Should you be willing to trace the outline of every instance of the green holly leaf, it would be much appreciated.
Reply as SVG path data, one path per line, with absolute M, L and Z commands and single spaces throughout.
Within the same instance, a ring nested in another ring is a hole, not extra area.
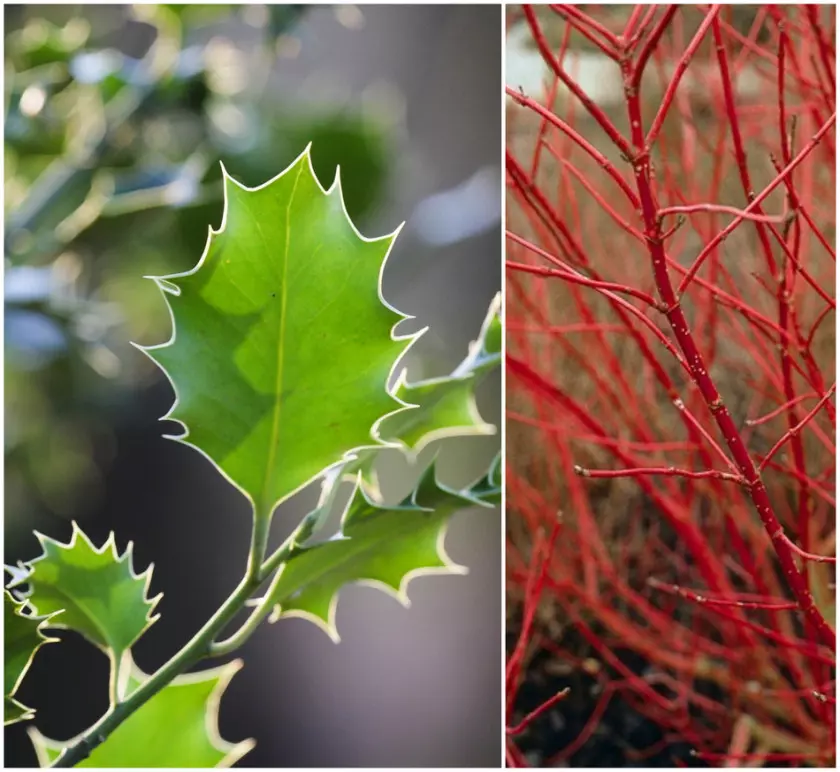
M 182 424 L 185 433 L 173 438 L 204 453 L 252 503 L 258 516 L 269 517 L 275 506 L 360 448 L 382 445 L 374 430 L 383 417 L 404 408 L 385 387 L 409 336 L 395 336 L 393 327 L 405 317 L 386 303 L 381 295 L 381 272 L 397 233 L 378 239 L 366 240 L 355 229 L 345 213 L 338 176 L 330 190 L 324 191 L 313 173 L 308 148 L 284 173 L 254 189 L 242 187 L 224 171 L 225 209 L 220 231 L 211 231 L 203 257 L 192 271 L 155 279 L 168 300 L 173 320 L 173 334 L 169 343 L 144 349 L 166 372 L 176 393 L 176 402 L 166 417 Z
M 410 605 L 406 587 L 412 579 L 422 575 L 466 573 L 466 569 L 453 563 L 446 554 L 444 547 L 445 534 L 452 514 L 469 506 L 494 506 L 471 487 L 461 491 L 453 490 L 437 482 L 434 463 L 427 468 L 414 491 L 399 504 L 388 506 L 373 500 L 363 486 L 358 485 L 344 513 L 340 533 L 330 540 L 298 549 L 281 569 L 279 577 L 270 590 L 270 599 L 274 606 L 270 622 L 288 616 L 302 616 L 316 623 L 337 642 L 339 638 L 335 624 L 337 598 L 341 588 L 352 582 L 370 584 L 393 595 L 405 606 Z
M 4 726 L 18 721 L 31 719 L 35 712 L 13 698 L 28 670 L 38 649 L 44 644 L 57 640 L 45 636 L 41 631 L 50 617 L 34 615 L 27 600 L 17 601 L 9 591 L 5 591 L 4 632 Z
M 232 677 L 242 666 L 241 660 L 236 660 L 214 669 L 178 676 L 115 729 L 104 742 L 93 750 L 89 757 L 75 766 L 94 768 L 194 768 L 229 767 L 254 747 L 253 739 L 231 744 L 221 738 L 218 728 L 218 714 L 221 697 Z M 58 757 L 64 748 L 76 742 L 79 737 L 63 742 L 48 739 L 35 729 L 29 729 L 41 768 L 50 766 Z M 127 676 L 120 685 L 120 692 L 123 699 L 149 678 L 130 660 L 121 670 Z
M 435 439 L 454 436 L 495 434 L 496 428 L 483 420 L 476 405 L 475 390 L 485 375 L 501 363 L 501 325 L 500 314 L 501 296 L 497 294 L 489 309 L 478 338 L 472 343 L 467 357 L 450 375 L 411 384 L 406 382 L 406 370 L 401 373 L 395 393 L 405 403 L 417 406 L 414 410 L 403 411 L 385 419 L 379 427 L 379 436 L 386 440 L 400 442 L 415 454 Z
M 118 554 L 113 534 L 97 549 L 74 522 L 70 543 L 64 544 L 36 532 L 43 550 L 42 554 L 26 565 L 30 572 L 24 579 L 32 589 L 28 599 L 40 614 L 49 614 L 64 611 L 56 621 L 50 621 L 48 626 L 75 630 L 102 649 L 116 662 L 156 620 L 153 610 L 160 597 L 148 598 L 148 592 L 152 571 L 152 565 L 139 575 L 132 568 L 132 546 L 130 542 L 123 555 Z

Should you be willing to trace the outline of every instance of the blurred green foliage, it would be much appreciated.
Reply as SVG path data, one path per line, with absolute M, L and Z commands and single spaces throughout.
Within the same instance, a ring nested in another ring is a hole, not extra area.
M 312 141 L 315 170 L 324 187 L 332 183 L 338 163 L 349 213 L 358 226 L 382 199 L 390 158 L 385 128 L 343 106 L 280 103 L 269 95 L 279 36 L 293 37 L 307 11 L 299 6 L 168 5 L 140 6 L 6 6 L 5 121 L 6 536 L 13 550 L 16 536 L 42 524 L 45 513 L 71 518 L 88 506 L 100 487 L 113 447 L 114 428 L 131 417 L 139 392 L 161 377 L 151 363 L 128 346 L 130 340 L 148 344 L 165 340 L 170 333 L 168 316 L 155 287 L 140 277 L 188 269 L 201 255 L 209 225 L 219 226 L 222 196 L 219 160 L 242 183 L 257 186 L 282 170 Z M 257 32 L 261 45 L 246 51 L 227 35 L 236 26 Z

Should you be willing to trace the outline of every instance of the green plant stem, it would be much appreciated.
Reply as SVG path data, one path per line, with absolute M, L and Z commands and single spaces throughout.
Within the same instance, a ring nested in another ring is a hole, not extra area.
M 116 705 L 119 700 L 118 688 L 120 673 L 120 665 L 122 657 L 117 656 L 112 652 L 110 654 L 111 660 L 111 664 L 109 684 L 109 700 L 112 707 Z
M 210 643 L 208 651 L 211 657 L 223 656 L 232 652 L 242 646 L 255 631 L 268 613 L 273 605 L 270 600 L 273 591 L 283 572 L 278 570 L 272 582 L 263 597 L 257 604 L 244 624 L 234 633 L 222 641 Z
M 259 580 L 260 572 L 267 548 L 267 544 L 270 528 L 271 520 L 270 516 L 258 515 L 255 518 L 252 534 L 251 546 L 249 550 L 248 560 L 245 579 L 255 582 Z
M 267 560 L 262 565 L 259 573 L 260 581 L 265 581 L 272 572 L 291 557 L 293 553 L 304 539 L 301 538 L 301 534 L 305 527 L 310 525 L 309 519 L 315 516 L 315 512 L 308 514 L 301 524 Z
M 108 712 L 82 735 L 76 743 L 66 749 L 52 766 L 56 768 L 71 768 L 89 756 L 117 727 L 181 673 L 208 655 L 214 638 L 244 605 L 253 592 L 263 583 L 265 576 L 261 570 L 266 548 L 270 523 L 270 517 L 257 514 L 253 528 L 246 572 L 236 589 L 192 639 L 151 677 L 119 704 L 114 701 Z
M 181 673 L 204 656 L 213 637 L 233 616 L 241 607 L 255 588 L 254 580 L 243 579 L 235 591 L 202 628 L 184 647 L 124 701 L 114 707 L 84 733 L 75 744 L 67 749 L 52 766 L 56 768 L 72 767 L 89 756 L 119 725 Z
M 269 588 L 240 629 L 223 641 L 214 643 L 216 637 L 244 606 L 253 593 L 310 537 L 320 521 L 325 507 L 330 508 L 343 478 L 338 474 L 329 489 L 322 496 L 318 507 L 307 515 L 283 543 L 267 559 L 266 555 L 271 519 L 264 511 L 255 515 L 245 575 L 234 592 L 186 645 L 124 701 L 119 703 L 114 699 L 108 712 L 84 733 L 74 745 L 66 749 L 52 766 L 56 768 L 70 768 L 89 756 L 118 726 L 182 672 L 203 658 L 221 656 L 237 649 L 249 638 L 270 610 L 272 591 L 282 572 L 278 572 Z
M 272 555 L 261 564 L 256 579 L 261 584 L 274 573 L 273 579 L 261 600 L 257 602 L 250 616 L 237 631 L 224 640 L 210 643 L 209 656 L 216 657 L 225 655 L 241 647 L 253 633 L 269 612 L 273 604 L 270 599 L 283 571 L 278 571 L 281 565 L 290 559 L 301 543 L 308 538 L 322 510 L 321 505 L 305 517 L 298 526 Z M 331 504 L 333 497 L 328 495 L 326 503 Z M 338 483 L 333 488 L 338 488 Z
M 257 628 L 269 611 L 271 604 L 266 604 L 264 598 L 254 609 L 246 621 L 237 631 L 227 638 L 219 642 L 211 642 L 209 646 L 209 656 L 214 657 L 223 656 L 237 649 L 244 644 Z M 266 594 L 266 599 L 270 594 L 270 590 Z

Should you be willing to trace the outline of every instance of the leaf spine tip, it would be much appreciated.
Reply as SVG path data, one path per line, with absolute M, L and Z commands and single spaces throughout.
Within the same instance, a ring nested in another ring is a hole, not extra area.
M 328 195 L 335 189 L 339 190 L 339 195 L 343 203 L 344 201 L 344 196 L 341 181 L 340 164 L 337 164 L 333 181 L 329 187 L 326 191 Z
M 225 666 L 226 670 L 225 675 L 227 675 L 227 679 L 228 681 L 232 679 L 232 677 L 244 667 L 244 660 L 241 658 L 236 658 L 230 662 Z
M 120 555 L 117 546 L 115 532 L 111 530 L 106 540 L 98 550 L 94 546 L 94 550 L 102 554 L 110 547 L 111 553 L 117 562 L 123 562 L 126 556 L 125 554 Z M 93 546 L 92 540 L 88 539 L 89 543 Z
M 394 231 L 385 238 L 395 239 L 400 233 L 405 226 L 407 222 L 404 220 L 396 227 Z

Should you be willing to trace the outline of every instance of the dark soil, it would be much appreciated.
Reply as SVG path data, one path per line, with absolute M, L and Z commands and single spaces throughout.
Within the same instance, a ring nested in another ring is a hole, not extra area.
M 564 688 L 570 687 L 569 695 L 532 722 L 526 731 L 516 738 L 517 745 L 533 767 L 546 766 L 549 760 L 579 737 L 598 702 L 599 686 L 597 679 L 578 668 L 568 668 L 568 674 L 558 673 L 556 655 L 541 650 L 529 663 L 525 679 L 517 693 L 514 720 L 518 720 Z M 585 767 L 709 767 L 691 755 L 691 745 L 685 742 L 674 742 L 661 745 L 665 735 L 659 725 L 642 715 L 619 695 L 613 695 L 597 728 L 584 745 L 570 757 L 556 766 Z M 627 651 L 621 658 L 635 673 L 642 675 L 648 663 Z M 644 752 L 655 746 L 656 753 L 649 755 Z

